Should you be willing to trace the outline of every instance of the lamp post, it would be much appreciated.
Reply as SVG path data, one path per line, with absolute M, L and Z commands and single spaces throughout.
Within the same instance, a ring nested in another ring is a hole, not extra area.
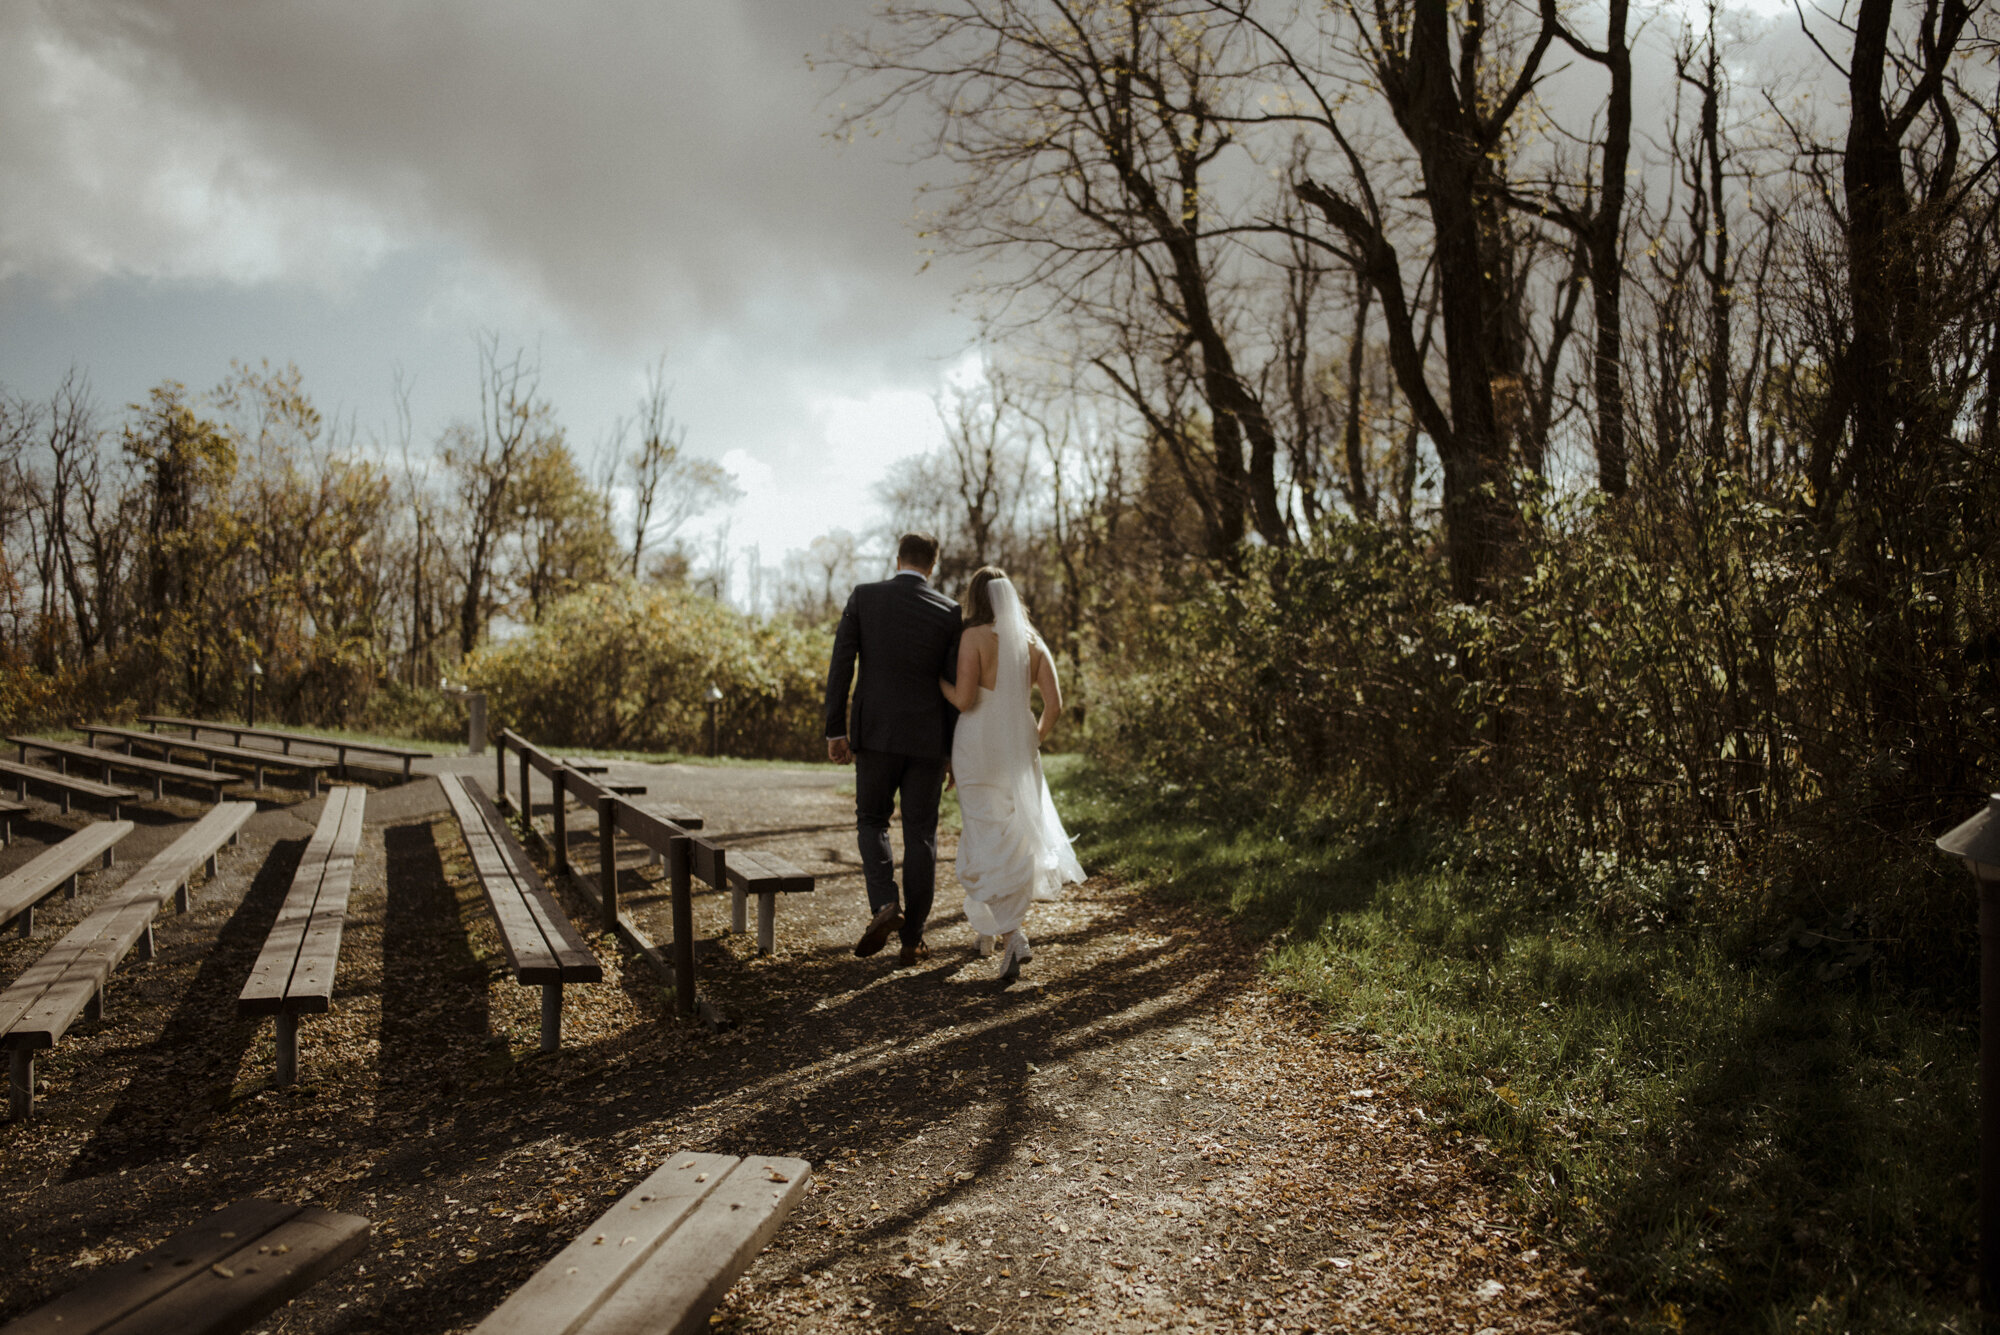
M 1979 892 L 1979 928 L 1981 943 L 1980 1003 L 1981 1025 L 1980 1074 L 1979 1296 L 1989 1327 L 2000 1314 L 2000 794 L 1991 796 L 1985 808 L 1935 841 L 1941 851 L 1961 858 L 1975 877 Z
M 712 682 L 704 696 L 708 718 L 709 748 L 711 757 L 719 756 L 718 709 L 724 695 Z
M 249 670 L 247 717 L 247 726 L 256 727 L 256 709 L 257 699 L 264 673 L 260 663 L 254 660 Z

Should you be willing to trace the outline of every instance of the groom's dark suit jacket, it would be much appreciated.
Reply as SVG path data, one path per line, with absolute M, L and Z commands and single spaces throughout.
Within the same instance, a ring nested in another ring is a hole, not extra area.
M 846 736 L 851 750 L 941 759 L 949 756 L 957 712 L 941 696 L 938 679 L 955 680 L 961 617 L 959 606 L 916 575 L 898 575 L 888 580 L 856 586 L 848 601 L 837 630 L 827 682 L 825 712 L 827 738 Z M 860 684 L 853 685 L 857 653 L 861 661 Z

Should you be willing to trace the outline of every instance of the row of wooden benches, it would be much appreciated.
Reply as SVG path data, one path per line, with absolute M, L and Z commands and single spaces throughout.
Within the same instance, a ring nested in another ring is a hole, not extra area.
M 670 1157 L 536 1272 L 478 1327 L 473 1335 L 602 1335 L 705 1331 L 711 1311 L 809 1189 L 812 1165 L 797 1158 L 682 1153 Z M 243 1330 L 364 1251 L 372 1225 L 363 1217 L 312 1206 L 253 1199 L 236 1202 L 137 1257 L 94 1272 L 77 1288 L 1 1329 L 0 1335 L 230 1335 Z
M 409 780 L 412 762 L 434 754 L 418 749 L 158 715 L 145 715 L 139 721 L 149 724 L 150 732 L 115 725 L 81 724 L 76 727 L 92 740 L 86 745 L 24 735 L 8 735 L 5 740 L 18 748 L 17 760 L 0 763 L 0 775 L 14 780 L 19 800 L 25 801 L 30 781 L 54 791 L 65 814 L 76 796 L 104 803 L 110 819 L 118 820 L 122 803 L 137 800 L 139 792 L 112 783 L 115 772 L 136 775 L 150 783 L 154 800 L 162 798 L 167 781 L 207 790 L 211 802 L 221 802 L 224 789 L 240 777 L 219 768 L 223 763 L 249 768 L 256 790 L 264 790 L 266 769 L 293 770 L 316 796 L 328 771 L 346 775 L 349 754 L 380 756 L 400 763 L 404 780 Z M 293 744 L 308 744 L 335 752 L 333 758 L 292 752 Z M 247 736 L 280 743 L 280 750 L 242 745 Z M 231 743 L 199 740 L 203 729 L 232 736 Z M 30 751 L 44 754 L 56 768 L 28 764 Z M 206 768 L 180 763 L 174 757 L 185 754 L 206 761 Z M 161 734 L 156 730 L 163 725 L 186 729 L 188 736 Z M 69 773 L 72 765 L 95 771 L 95 779 Z M 160 753 L 158 758 L 134 754 L 136 746 Z M 119 749 L 110 751 L 95 744 L 103 738 Z
M 612 926 L 673 980 L 683 1014 L 698 1014 L 692 957 L 691 880 L 732 892 L 735 928 L 742 931 L 745 900 L 759 898 L 759 949 L 772 949 L 776 895 L 813 889 L 813 878 L 774 854 L 732 851 L 688 833 L 701 817 L 685 809 L 638 807 L 615 787 L 592 782 L 605 768 L 590 762 L 558 762 L 511 733 L 503 733 L 499 793 L 505 803 L 505 747 L 511 743 L 521 756 L 523 795 L 531 767 L 548 775 L 555 787 L 554 861 L 610 916 Z M 365 789 L 332 788 L 285 900 L 238 1000 L 239 1013 L 274 1020 L 277 1083 L 296 1081 L 299 1017 L 329 1010 L 366 800 Z M 440 776 L 518 984 L 542 987 L 540 1048 L 551 1052 L 560 1046 L 564 986 L 603 980 L 602 966 L 554 898 L 494 803 L 455 775 Z M 669 864 L 676 956 L 672 963 L 617 905 L 616 832 L 622 828 Z M 127 927 L 143 922 L 148 942 L 158 899 L 147 900 L 153 885 L 172 880 L 186 903 L 187 852 L 223 830 L 231 840 L 254 807 L 234 802 L 218 807 L 77 930 L 80 934 L 102 914 L 128 913 Z M 132 828 L 129 822 L 110 821 L 86 828 L 15 874 L 18 910 L 0 892 L 0 925 L 13 915 L 31 932 L 33 905 L 66 879 L 73 891 L 77 871 L 96 855 L 109 859 L 111 846 Z M 0 1022 L 0 1042 L 13 1052 L 10 1106 L 17 1117 L 32 1111 L 34 1051 L 53 1045 L 83 1009 L 80 1005 L 26 1030 Z M 576 787 L 598 808 L 600 861 L 596 882 L 569 866 L 565 800 Z M 28 1004 L 28 991 L 46 979 L 62 979 L 65 997 L 85 986 L 61 946 L 5 994 Z M 136 930 L 104 939 L 90 957 L 89 1006 L 101 1010 L 103 981 L 137 939 Z M 518 801 L 525 829 L 536 832 L 530 803 Z M 211 865 L 216 837 L 203 854 Z
M 101 1017 L 108 978 L 136 944 L 151 958 L 153 922 L 170 897 L 185 911 L 192 879 L 199 869 L 214 873 L 216 855 L 223 844 L 237 842 L 242 825 L 256 811 L 253 803 L 219 804 L 131 876 L 0 994 L 0 1043 L 9 1053 L 10 1114 L 19 1119 L 33 1112 L 35 1054 L 56 1044 L 80 1016 Z M 24 935 L 32 931 L 34 908 L 64 885 L 74 894 L 79 872 L 96 860 L 111 866 L 115 846 L 135 828 L 127 820 L 93 822 L 0 879 L 0 921 L 17 920 Z

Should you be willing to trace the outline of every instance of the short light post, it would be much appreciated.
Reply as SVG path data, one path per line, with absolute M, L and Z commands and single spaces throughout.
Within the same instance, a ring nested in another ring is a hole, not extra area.
M 719 755 L 719 741 L 718 710 L 724 694 L 712 682 L 704 696 L 708 717 L 709 751 L 712 758 Z
M 487 697 L 485 691 L 476 691 L 464 685 L 454 685 L 447 677 L 440 682 L 440 690 L 447 694 L 461 696 L 466 703 L 467 715 L 468 756 L 478 756 L 483 754 L 487 735 L 486 720 Z
M 1989 1327 L 2000 1315 L 2000 794 L 1995 794 L 1983 810 L 1936 840 L 1938 849 L 1962 859 L 1977 881 L 1979 896 L 1979 929 L 1981 944 L 1980 997 L 1981 1033 L 1980 1068 L 1979 1297 Z
M 264 673 L 260 663 L 254 660 L 249 670 L 247 710 L 247 726 L 256 727 L 256 712 L 257 700 Z

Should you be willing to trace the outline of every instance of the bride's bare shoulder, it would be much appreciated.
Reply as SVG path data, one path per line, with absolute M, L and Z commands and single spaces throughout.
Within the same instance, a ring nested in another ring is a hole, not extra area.
M 987 623 L 968 627 L 963 631 L 963 635 L 975 643 L 989 643 L 997 641 L 997 631 L 992 623 Z

